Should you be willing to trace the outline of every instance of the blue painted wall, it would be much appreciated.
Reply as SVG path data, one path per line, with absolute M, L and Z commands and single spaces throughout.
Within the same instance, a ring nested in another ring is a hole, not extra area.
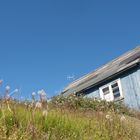
M 100 90 L 95 90 L 90 93 L 86 95 L 86 97 L 93 98 L 100 98 L 99 91 Z
M 121 79 L 121 83 L 124 96 L 124 98 L 123 102 L 128 106 L 132 108 L 134 108 L 140 110 L 140 67 L 138 67 L 140 66 L 136 67 L 126 72 L 124 72 L 124 73 L 113 78 L 108 81 L 105 82 L 101 84 L 95 88 L 93 88 L 87 91 L 85 91 L 85 97 L 100 98 L 99 89 L 100 87 L 113 81 L 119 78 Z
M 126 76 L 121 78 L 121 83 L 123 91 L 124 97 L 124 103 L 130 107 L 138 109 L 140 109 L 140 69 L 138 69 L 138 70 Z

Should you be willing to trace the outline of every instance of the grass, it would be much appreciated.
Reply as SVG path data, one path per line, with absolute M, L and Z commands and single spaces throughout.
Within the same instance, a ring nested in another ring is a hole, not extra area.
M 136 130 L 135 126 L 132 120 L 132 114 L 134 118 L 135 116 L 135 120 L 138 120 L 136 114 L 129 112 L 128 108 L 126 108 L 121 105 L 117 105 L 113 103 L 109 103 L 97 101 L 94 101 L 90 99 L 77 98 L 73 97 L 67 98 L 61 97 L 57 97 L 50 102 L 49 105 L 48 115 L 46 116 L 43 115 L 44 108 L 40 109 L 35 109 L 34 105 L 30 103 L 26 103 L 24 102 L 20 103 L 17 101 L 6 101 L 2 100 L 0 104 L 0 140 L 139 140 L 140 137 Z M 122 118 L 123 115 L 123 120 Z

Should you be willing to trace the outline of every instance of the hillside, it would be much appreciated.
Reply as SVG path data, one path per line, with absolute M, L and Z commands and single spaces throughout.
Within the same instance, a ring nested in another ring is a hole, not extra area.
M 139 132 L 139 128 L 140 123 L 139 116 L 139 112 L 131 112 L 126 108 L 121 105 L 116 105 L 113 103 L 109 103 L 96 101 L 89 99 L 78 98 L 72 97 L 68 98 L 58 97 L 52 100 L 49 104 L 46 102 L 21 102 L 10 100 L 2 100 L 0 104 L 0 140 L 140 140 Z

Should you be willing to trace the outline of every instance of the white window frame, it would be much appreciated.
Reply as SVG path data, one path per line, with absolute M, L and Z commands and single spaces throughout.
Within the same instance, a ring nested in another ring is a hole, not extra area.
M 110 84 L 107 84 L 99 88 L 100 98 L 103 100 L 110 101 L 114 101 L 123 99 L 124 97 L 121 84 L 121 81 L 122 80 L 118 79 L 114 81 L 109 83 Z M 112 84 L 117 82 L 118 84 L 120 95 L 120 97 L 115 99 L 114 96 L 111 85 L 114 85 Z M 109 94 L 108 95 L 104 95 L 103 90 L 104 88 L 108 87 L 109 87 Z M 105 96 L 108 96 L 109 98 L 107 100 Z

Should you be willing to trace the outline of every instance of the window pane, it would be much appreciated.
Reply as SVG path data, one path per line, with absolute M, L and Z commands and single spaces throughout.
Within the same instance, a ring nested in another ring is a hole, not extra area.
M 119 83 L 115 83 L 111 85 L 114 97 L 114 99 L 117 98 L 121 97 L 120 96 L 120 90 L 118 84 Z
M 112 88 L 113 92 L 114 93 L 119 92 L 119 87 L 115 87 L 117 88 Z
M 116 98 L 120 97 L 120 92 L 116 92 L 115 94 L 114 92 L 114 98 Z
M 103 89 L 102 90 L 104 94 L 105 95 L 111 93 L 109 91 L 109 87 L 107 87 Z
M 112 83 L 112 88 L 118 87 L 118 83 L 114 83 L 113 85 Z

